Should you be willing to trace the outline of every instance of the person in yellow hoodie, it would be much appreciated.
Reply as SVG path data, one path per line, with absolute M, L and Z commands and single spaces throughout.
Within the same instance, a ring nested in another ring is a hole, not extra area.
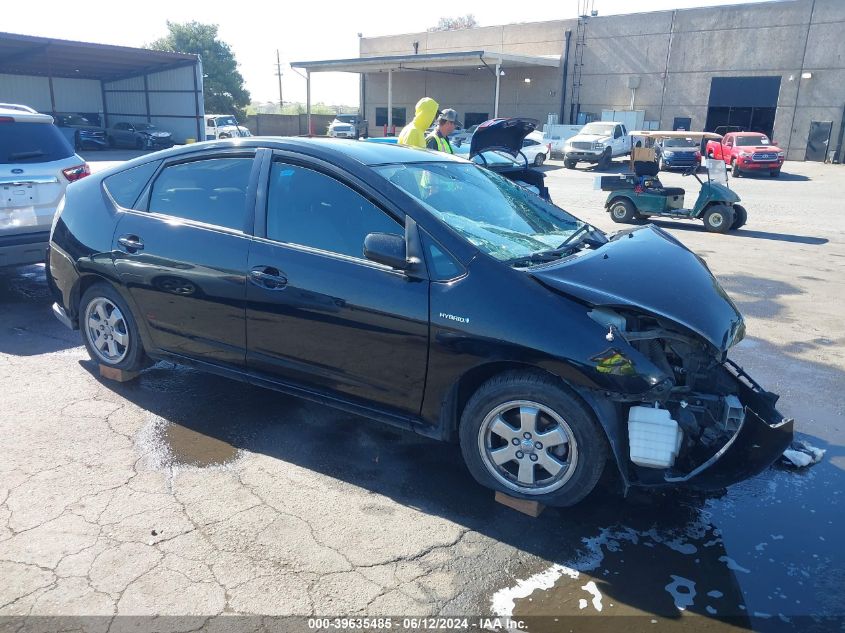
M 415 107 L 415 115 L 413 120 L 402 129 L 398 138 L 398 144 L 426 149 L 426 141 L 425 134 L 427 129 L 433 122 L 438 112 L 439 104 L 434 100 L 428 97 L 424 97 L 418 101 Z

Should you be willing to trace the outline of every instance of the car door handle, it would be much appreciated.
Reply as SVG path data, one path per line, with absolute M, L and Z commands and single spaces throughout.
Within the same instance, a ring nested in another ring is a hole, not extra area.
M 132 252 L 139 250 L 143 250 L 144 244 L 142 240 L 138 236 L 134 235 L 122 235 L 117 240 L 119 244 L 125 247 L 127 251 Z
M 274 290 L 280 290 L 286 287 L 288 280 L 278 269 L 267 266 L 255 266 L 250 271 L 249 278 L 252 283 L 262 288 Z

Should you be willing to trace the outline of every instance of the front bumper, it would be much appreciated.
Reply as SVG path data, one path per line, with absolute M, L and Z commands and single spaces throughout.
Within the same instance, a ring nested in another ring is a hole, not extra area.
M 597 163 L 601 161 L 604 151 L 579 150 L 564 151 L 564 160 L 575 160 L 581 162 L 593 162 Z
M 736 380 L 739 398 L 745 409 L 745 417 L 739 428 L 729 441 L 708 460 L 688 473 L 667 472 L 664 476 L 665 483 L 685 486 L 701 490 L 717 490 L 757 475 L 777 460 L 792 442 L 794 421 L 781 415 L 775 407 L 778 396 L 765 391 L 736 364 L 729 360 L 723 366 Z
M 762 161 L 742 160 L 737 162 L 740 169 L 749 171 L 758 170 L 768 171 L 782 168 L 783 161 Z
M 663 155 L 663 161 L 666 168 L 687 168 L 697 164 L 699 160 L 693 155 L 689 157 L 685 156 L 669 156 Z

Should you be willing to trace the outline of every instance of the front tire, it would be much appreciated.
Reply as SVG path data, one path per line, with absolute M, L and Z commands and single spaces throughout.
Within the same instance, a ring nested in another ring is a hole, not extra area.
M 565 160 L 564 159 L 564 164 L 565 168 L 570 169 L 575 169 L 577 164 L 577 161 L 569 159 Z
M 117 291 L 106 283 L 96 283 L 85 292 L 80 302 L 80 329 L 85 346 L 92 360 L 102 365 L 126 371 L 137 371 L 143 368 L 145 357 L 136 322 L 129 308 Z
M 740 177 L 741 175 L 741 171 L 737 162 L 736 159 L 732 159 L 731 164 L 731 173 L 733 177 Z
M 492 379 L 482 385 L 469 401 L 461 417 L 460 440 L 463 457 L 472 475 L 481 485 L 519 498 L 535 500 L 547 505 L 570 506 L 580 501 L 592 491 L 603 472 L 608 453 L 604 431 L 583 403 L 550 376 L 519 372 L 508 372 Z
M 735 216 L 734 212 L 730 207 L 720 204 L 716 204 L 708 208 L 704 215 L 703 220 L 707 232 L 726 233 L 732 228 L 735 221 Z
M 746 224 L 748 218 L 746 209 L 742 206 L 737 204 L 733 204 L 733 209 L 735 217 L 734 221 L 731 227 L 731 230 L 737 230 Z
M 618 198 L 611 203 L 609 207 L 610 216 L 613 221 L 619 223 L 634 223 L 640 219 L 640 217 L 631 201 L 626 198 Z

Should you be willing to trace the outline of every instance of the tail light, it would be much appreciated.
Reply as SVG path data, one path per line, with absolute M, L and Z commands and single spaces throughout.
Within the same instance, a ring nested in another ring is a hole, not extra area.
M 91 174 L 90 167 L 86 162 L 82 164 L 62 170 L 62 173 L 69 182 L 73 182 L 81 179 Z

